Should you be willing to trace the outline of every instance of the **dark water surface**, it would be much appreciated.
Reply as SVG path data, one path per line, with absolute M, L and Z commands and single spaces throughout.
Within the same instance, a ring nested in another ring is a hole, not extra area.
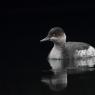
M 29 2 L 24 1 L 22 2 L 17 2 L 11 1 L 13 2 L 6 3 L 9 7 L 13 5 L 13 8 L 6 9 L 4 8 L 1 12 L 2 18 L 1 16 L 3 23 L 4 23 L 0 33 L 0 51 L 0 72 L 0 95 L 95 95 L 95 72 L 92 68 L 88 68 L 85 64 L 94 63 L 87 59 L 82 60 L 78 60 L 71 62 L 68 66 L 68 60 L 63 61 L 53 60 L 49 61 L 46 59 L 47 55 L 50 51 L 53 45 L 54 44 L 46 42 L 46 44 L 40 44 L 40 50 L 39 47 L 39 40 L 45 37 L 50 29 L 53 27 L 58 26 L 62 27 L 66 33 L 67 37 L 67 40 L 70 41 L 85 42 L 90 44 L 95 47 L 95 17 L 94 15 L 95 7 L 94 3 L 90 3 L 86 2 L 81 4 L 73 2 L 70 3 L 66 0 L 64 3 L 50 0 L 50 3 L 49 1 L 40 3 L 35 1 L 35 5 L 32 0 Z M 81 63 L 84 63 L 84 67 L 80 67 Z M 53 66 L 57 69 L 52 69 L 51 66 Z M 64 65 L 60 65 L 64 63 L 66 63 Z M 6 8 L 5 1 L 4 3 L 4 4 Z M 14 4 L 11 3 L 14 2 Z M 8 17 L 5 16 L 8 15 Z

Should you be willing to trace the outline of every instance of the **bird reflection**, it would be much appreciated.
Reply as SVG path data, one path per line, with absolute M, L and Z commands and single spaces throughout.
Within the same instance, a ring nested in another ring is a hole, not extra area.
M 45 84 L 49 84 L 48 85 L 51 90 L 58 91 L 62 90 L 67 87 L 67 83 L 68 83 L 67 79 L 67 75 L 72 74 L 85 72 L 89 71 L 93 71 L 94 70 L 95 58 L 95 57 L 91 57 L 93 58 L 88 58 L 74 59 L 71 61 L 69 61 L 69 59 L 60 60 L 52 59 L 48 59 L 49 65 L 51 66 L 51 70 L 53 73 L 54 74 L 50 77 L 46 78 L 42 78 L 42 82 L 47 83 Z

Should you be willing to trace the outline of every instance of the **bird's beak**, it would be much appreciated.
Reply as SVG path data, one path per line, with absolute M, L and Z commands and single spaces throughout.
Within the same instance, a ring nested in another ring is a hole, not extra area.
M 42 42 L 50 40 L 49 39 L 49 37 L 47 37 L 45 38 L 39 41 Z

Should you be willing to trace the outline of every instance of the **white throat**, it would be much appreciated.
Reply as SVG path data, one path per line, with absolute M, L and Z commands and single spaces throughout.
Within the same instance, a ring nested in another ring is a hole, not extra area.
M 49 55 L 49 58 L 52 59 L 62 59 L 62 48 L 58 47 L 60 46 L 55 45 L 54 46 L 51 51 Z
M 54 46 L 51 51 L 49 55 L 49 58 L 52 59 L 63 59 L 62 53 L 64 48 L 64 46 L 66 42 L 66 35 L 64 34 L 63 36 L 59 38 L 54 41 Z

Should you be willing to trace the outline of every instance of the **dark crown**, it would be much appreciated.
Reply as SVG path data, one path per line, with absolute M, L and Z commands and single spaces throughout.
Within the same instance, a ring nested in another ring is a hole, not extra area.
M 60 27 L 55 27 L 51 29 L 50 28 L 49 35 L 50 36 L 62 36 L 60 35 L 64 34 L 64 30 Z

